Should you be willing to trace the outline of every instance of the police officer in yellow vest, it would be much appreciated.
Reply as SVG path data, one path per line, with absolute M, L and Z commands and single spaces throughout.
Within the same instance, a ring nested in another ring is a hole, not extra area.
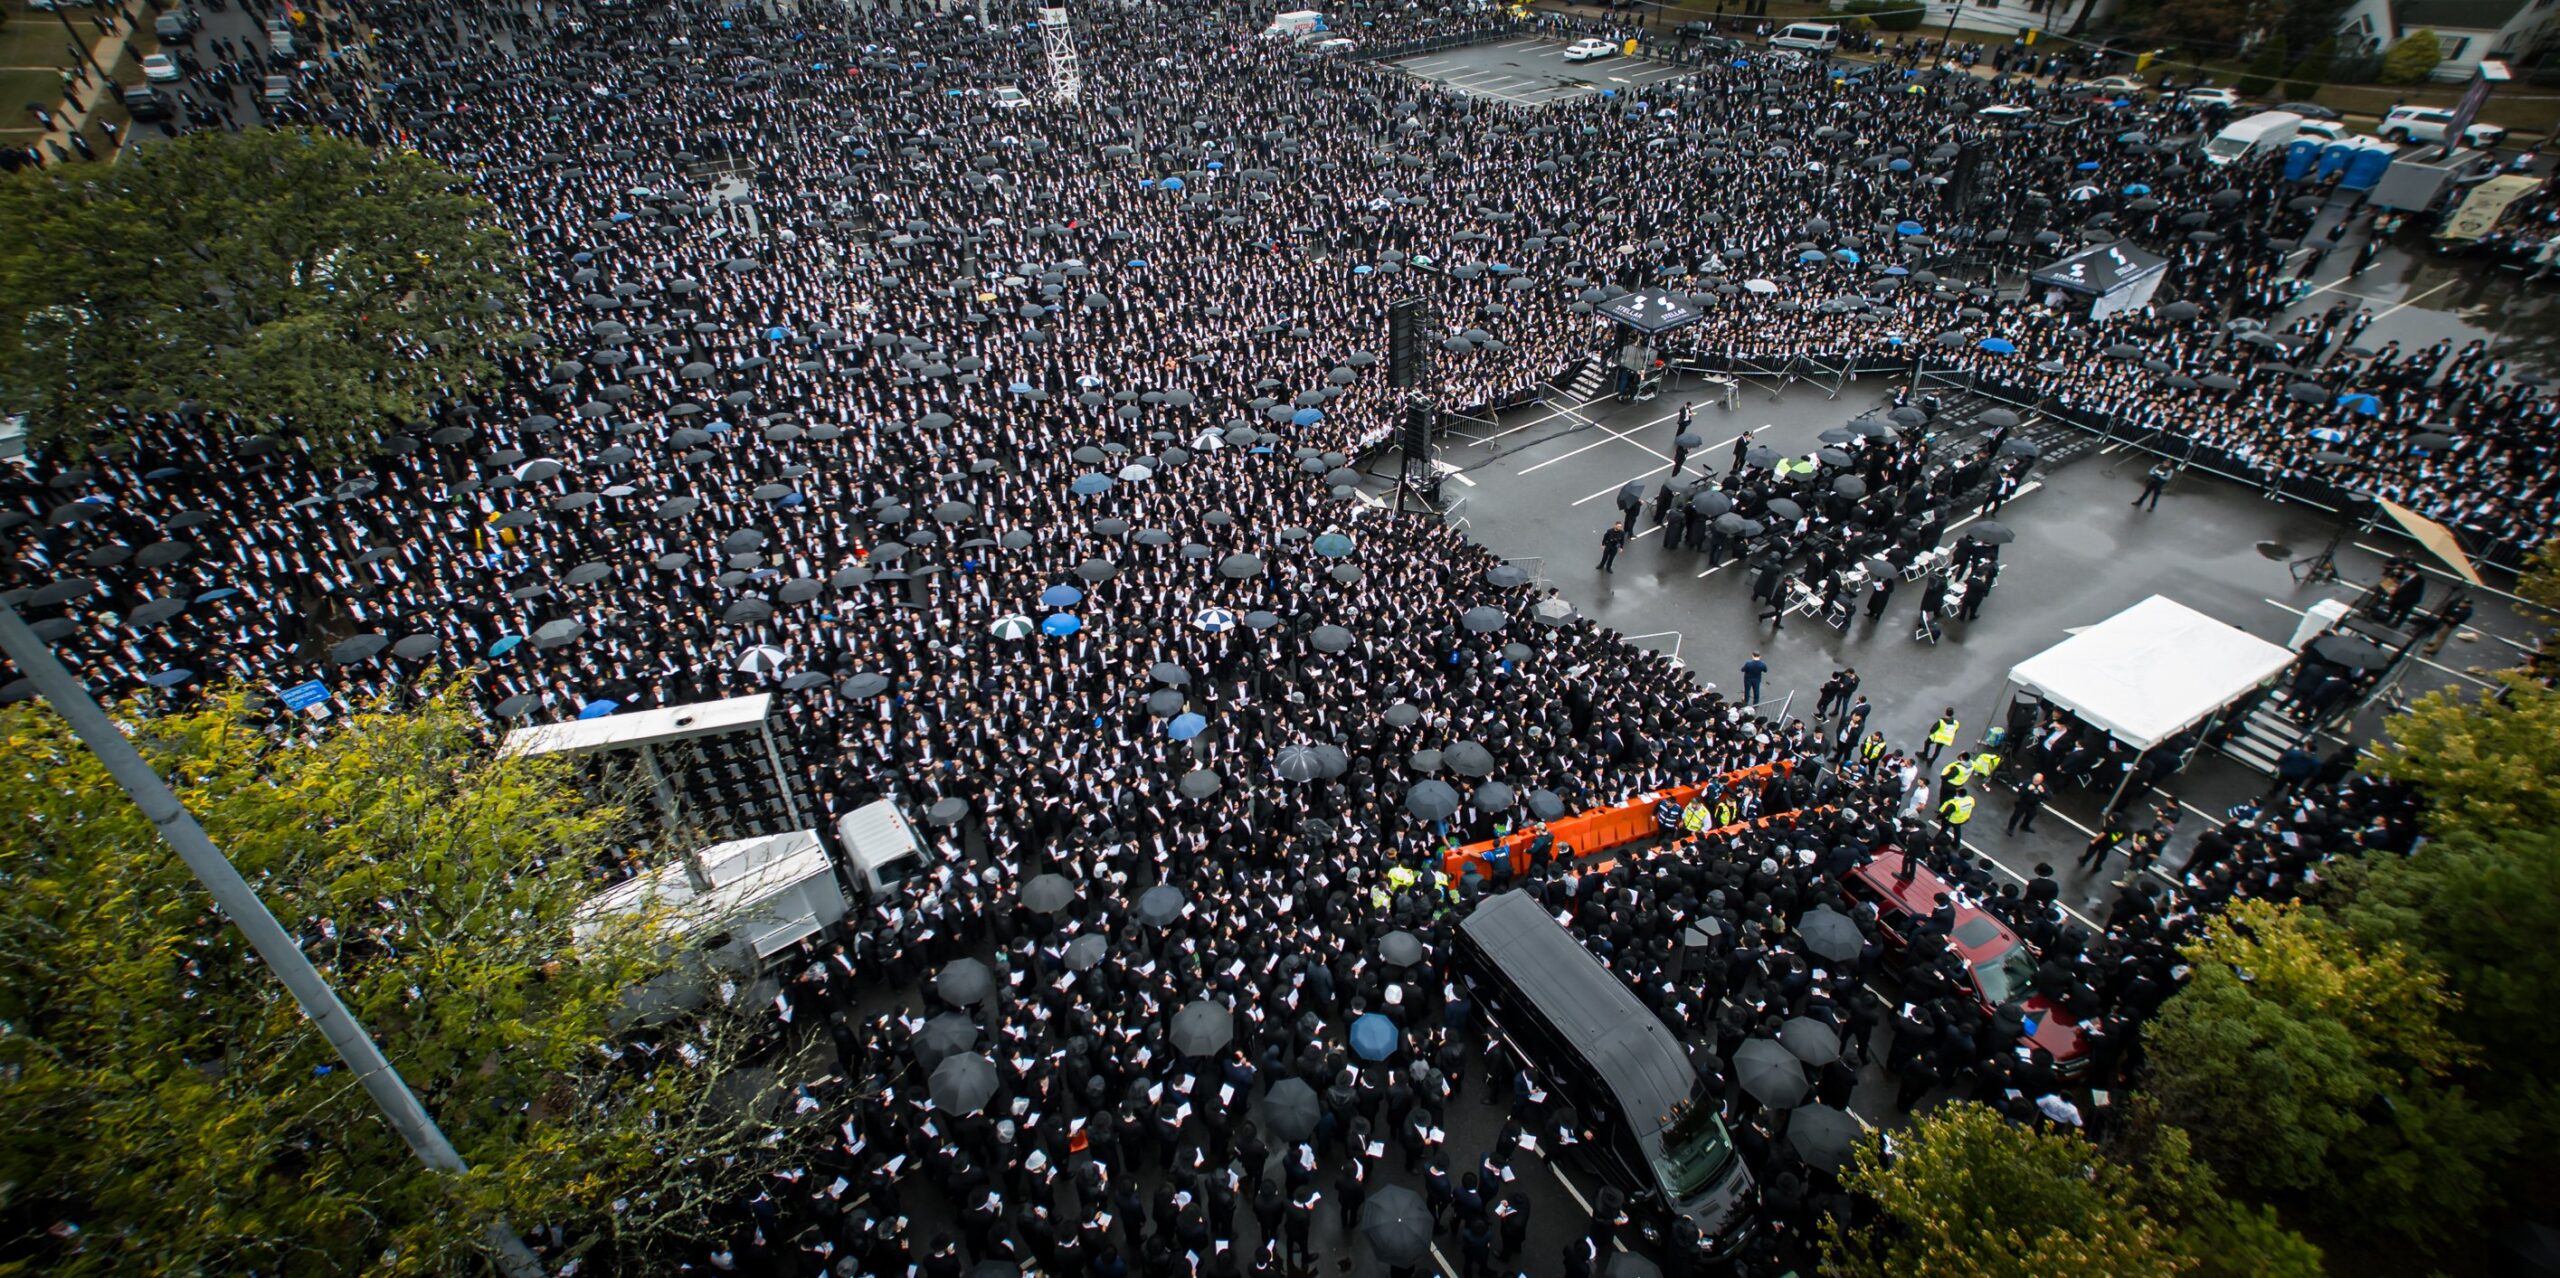
M 1959 784 L 1938 807 L 1938 813 L 1949 842 L 1955 843 L 1961 840 L 1961 829 L 1970 819 L 1977 801 Z
M 1873 732 L 1859 748 L 1861 760 L 1871 766 L 1882 760 L 1889 748 L 1881 732 Z
M 1971 777 L 1974 764 L 1973 757 L 1969 752 L 1960 752 L 1956 758 L 1943 766 L 1939 772 L 1942 795 L 1967 784 Z
M 1926 745 L 1919 757 L 1923 763 L 1935 763 L 1940 753 L 1945 747 L 1953 744 L 1961 726 L 1952 707 L 1947 707 L 1928 732 Z

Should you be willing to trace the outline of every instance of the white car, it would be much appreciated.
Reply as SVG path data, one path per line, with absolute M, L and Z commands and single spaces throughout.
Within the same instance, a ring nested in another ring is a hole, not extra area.
M 2035 113 L 2030 107 L 2012 103 L 2003 103 L 1984 107 L 1976 114 L 1980 117 L 1995 120 L 2031 118 Z
M 141 66 L 146 78 L 154 82 L 171 83 L 184 80 L 184 71 L 174 59 L 166 54 L 155 53 L 142 58 Z
M 2134 76 L 2112 75 L 2088 82 L 2079 87 L 2087 91 L 2120 95 L 2133 95 L 2143 93 L 2147 87 L 2142 79 Z
M 1617 46 L 1609 41 L 1598 39 L 1585 39 L 1568 46 L 1563 55 L 1566 62 L 1582 62 L 1610 57 L 1617 53 Z
M 1357 48 L 1356 41 L 1348 38 L 1336 37 L 1317 42 L 1310 47 L 1310 53 L 1321 56 L 1346 56 Z
M 2180 95 L 2183 100 L 2202 106 L 2219 106 L 2227 109 L 2238 108 L 2241 100 L 2239 94 L 2229 88 L 2217 87 L 2202 87 L 2185 90 Z
M 2452 122 L 2452 113 L 2446 109 L 2426 107 L 2402 107 L 2393 110 L 2385 117 L 2378 132 L 2384 140 L 2405 144 L 2443 144 L 2446 140 L 2446 132 Z M 2503 140 L 2506 132 L 2501 126 L 2475 123 L 2465 130 L 2464 141 L 2469 146 L 2485 149 L 2497 147 Z
M 993 107 L 1003 110 L 1018 110 L 1027 108 L 1033 105 L 1033 100 L 1016 86 L 1007 85 L 994 88 L 989 95 L 989 102 Z

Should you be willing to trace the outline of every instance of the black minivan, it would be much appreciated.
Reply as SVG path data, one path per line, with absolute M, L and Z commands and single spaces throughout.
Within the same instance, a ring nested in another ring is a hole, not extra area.
M 1515 890 L 1488 898 L 1458 927 L 1457 971 L 1511 1050 L 1546 1090 L 1574 1104 L 1595 1139 L 1579 1146 L 1597 1171 L 1624 1194 L 1647 1237 L 1660 1243 L 1687 1237 L 1698 1258 L 1721 1262 L 1735 1253 L 1754 1227 L 1755 1185 L 1718 1114 L 1717 1098 L 1703 1093 L 1689 1060 L 1671 1031 L 1528 894 Z

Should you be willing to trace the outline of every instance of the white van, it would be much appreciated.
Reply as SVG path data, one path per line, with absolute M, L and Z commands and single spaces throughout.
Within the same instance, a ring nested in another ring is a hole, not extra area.
M 1260 35 L 1266 39 L 1293 38 L 1325 30 L 1325 14 L 1317 10 L 1298 10 L 1278 13 Z
M 2266 111 L 2257 113 L 2228 125 L 2211 139 L 2204 148 L 2205 157 L 2210 164 L 2229 165 L 2281 150 L 2300 132 L 2305 119 L 2295 112 Z
M 923 872 L 926 864 L 926 844 L 893 800 L 881 799 L 843 816 L 836 826 L 845 861 L 845 869 L 858 891 L 876 896 Z
M 2453 112 L 2441 108 L 2404 106 L 2390 111 L 2377 131 L 2383 139 L 2404 144 L 2443 144 L 2453 120 Z M 2494 124 L 2474 123 L 2465 129 L 2461 144 L 2480 149 L 2495 148 L 2503 142 L 2507 130 Z
M 1768 42 L 1768 47 L 1807 53 L 1828 53 L 1838 50 L 1840 43 L 1840 28 L 1835 25 L 1820 23 L 1795 23 L 1782 28 Z

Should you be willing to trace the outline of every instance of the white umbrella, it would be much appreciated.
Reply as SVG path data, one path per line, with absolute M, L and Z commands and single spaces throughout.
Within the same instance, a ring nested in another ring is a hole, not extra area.
M 785 653 L 777 647 L 770 645 L 754 645 L 741 650 L 735 669 L 757 675 L 769 675 L 779 670 L 786 660 Z
M 1777 284 L 1770 280 L 1761 278 L 1746 280 L 1743 286 L 1745 290 L 1754 294 L 1765 295 L 1774 294 L 1779 291 Z
M 1037 623 L 1027 615 L 1015 614 L 999 618 L 992 624 L 991 631 L 998 638 L 1012 640 L 1026 638 L 1037 630 Z
M 1148 467 L 1132 463 L 1117 472 L 1117 478 L 1125 482 L 1137 483 L 1152 478 L 1153 472 Z
M 1201 610 L 1192 620 L 1197 628 L 1212 633 L 1219 633 L 1233 628 L 1236 623 L 1235 615 L 1226 609 L 1212 607 Z

